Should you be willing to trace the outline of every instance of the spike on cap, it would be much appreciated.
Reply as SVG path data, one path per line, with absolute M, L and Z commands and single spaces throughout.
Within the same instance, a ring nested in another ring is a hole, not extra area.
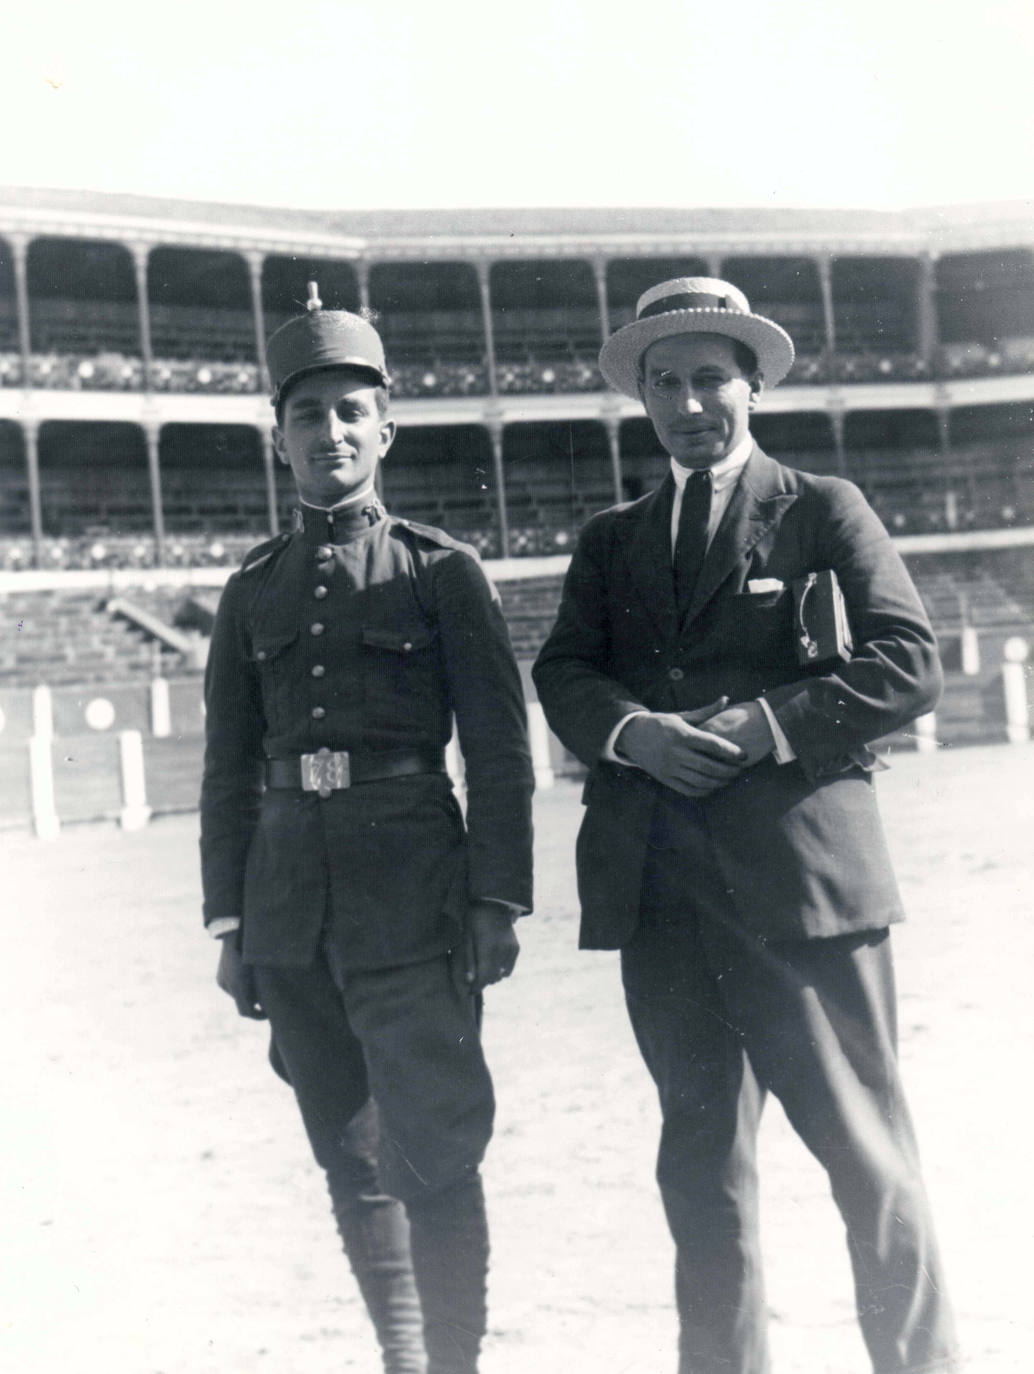
M 312 312 L 322 309 L 322 302 L 318 294 L 318 283 L 314 280 L 307 281 L 307 288 L 308 298 L 306 304 L 307 311 Z

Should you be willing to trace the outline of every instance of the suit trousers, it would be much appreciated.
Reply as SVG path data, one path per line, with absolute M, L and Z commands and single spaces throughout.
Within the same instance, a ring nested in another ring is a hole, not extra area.
M 803 1142 L 826 1169 L 847 1233 L 859 1321 L 876 1374 L 914 1374 L 955 1369 L 955 1339 L 911 1123 L 897 1067 L 895 989 L 888 929 L 792 942 L 766 942 L 739 928 L 714 858 L 703 806 L 673 793 L 657 804 L 644 871 L 640 927 L 622 952 L 623 981 L 634 1034 L 659 1091 L 663 1122 L 656 1175 L 676 1249 L 676 1295 L 680 1321 L 680 1374 L 767 1374 L 769 1363 L 757 1209 L 756 1135 L 766 1092 L 774 1092 Z
M 495 1097 L 480 1043 L 477 1000 L 457 984 L 449 955 L 402 967 L 360 971 L 344 969 L 333 948 L 325 943 L 311 965 L 299 969 L 254 965 L 257 992 L 272 1027 L 272 1063 L 293 1087 L 315 1157 L 333 1181 L 351 1180 L 357 1194 L 383 1190 L 407 1204 L 420 1202 L 475 1177 L 492 1133 Z

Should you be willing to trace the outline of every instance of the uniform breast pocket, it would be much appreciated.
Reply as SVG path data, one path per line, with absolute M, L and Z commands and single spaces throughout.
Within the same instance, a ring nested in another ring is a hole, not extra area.
M 763 592 L 747 592 L 725 597 L 721 603 L 719 632 L 736 656 L 755 664 L 768 664 L 785 659 L 788 663 L 794 660 L 792 595 L 787 587 Z
M 362 662 L 364 697 L 370 722 L 386 726 L 397 725 L 399 715 L 410 716 L 415 708 L 428 706 L 436 700 L 434 667 L 435 633 L 425 625 L 396 628 L 362 627 Z
M 291 650 L 299 638 L 296 630 L 279 635 L 267 634 L 254 636 L 249 661 L 257 672 L 261 683 L 263 707 L 268 729 L 275 732 L 288 728 L 292 693 Z

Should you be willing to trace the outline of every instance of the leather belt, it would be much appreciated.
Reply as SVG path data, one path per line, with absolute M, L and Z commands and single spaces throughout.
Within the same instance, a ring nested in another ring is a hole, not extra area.
M 445 772 L 444 752 L 434 749 L 403 751 L 379 754 L 357 754 L 350 751 L 334 751 L 322 747 L 319 751 L 288 759 L 267 759 L 265 767 L 266 786 L 273 789 L 291 789 L 315 792 L 325 799 L 334 791 L 346 789 L 359 783 L 427 773 Z

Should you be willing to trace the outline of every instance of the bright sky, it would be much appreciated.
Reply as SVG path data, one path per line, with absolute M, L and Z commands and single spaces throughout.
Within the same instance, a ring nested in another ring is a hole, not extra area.
M 134 0 L 43 0 L 7 23 L 0 94 L 0 184 L 66 187 L 312 208 L 527 206 L 901 206 L 1034 196 L 1034 5 L 1025 0 L 663 0 L 529 0 L 502 6 L 471 0 L 391 0 L 383 7 L 346 0 L 170 0 L 158 6 Z

